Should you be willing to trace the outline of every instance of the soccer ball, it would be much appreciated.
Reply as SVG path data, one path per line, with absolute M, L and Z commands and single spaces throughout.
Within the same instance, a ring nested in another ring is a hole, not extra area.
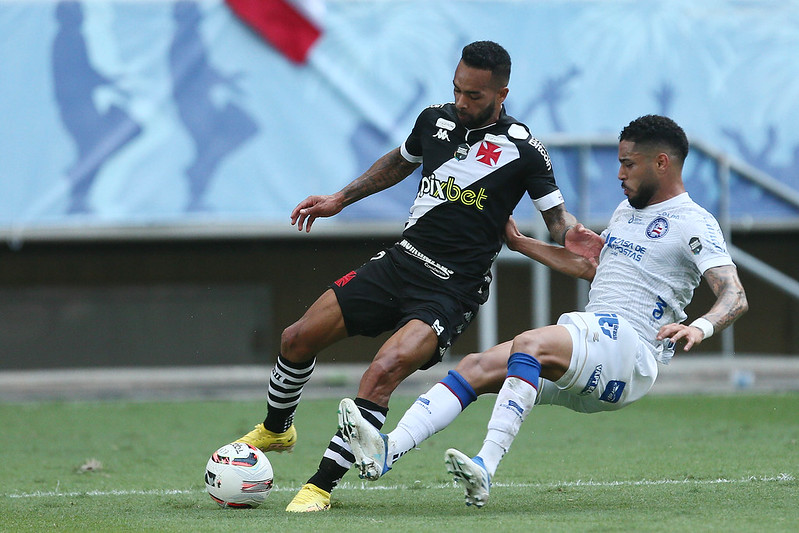
M 222 507 L 243 508 L 254 508 L 259 506 L 267 497 L 273 487 L 273 469 L 268 459 L 262 451 L 249 444 L 238 442 L 234 442 L 221 447 L 215 451 L 207 462 L 205 476 L 206 488 L 211 498 Z

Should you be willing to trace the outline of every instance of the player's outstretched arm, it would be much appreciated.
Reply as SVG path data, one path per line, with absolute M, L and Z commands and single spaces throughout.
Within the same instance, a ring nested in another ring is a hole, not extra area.
M 310 196 L 298 204 L 291 213 L 291 225 L 297 224 L 300 231 L 305 227 L 306 232 L 310 232 L 314 219 L 321 217 L 330 217 L 337 214 L 345 207 L 365 197 L 388 188 L 400 182 L 414 171 L 420 165 L 407 161 L 400 153 L 400 149 L 396 148 L 380 158 L 364 173 L 335 194 Z
M 563 247 L 549 244 L 525 235 L 520 232 L 512 216 L 510 217 L 505 228 L 505 240 L 509 249 L 516 251 L 549 267 L 570 276 L 592 280 L 596 270 L 596 264 L 585 258 L 570 251 Z
M 596 267 L 598 263 L 598 259 L 604 243 L 601 237 L 578 222 L 574 216 L 567 211 L 563 203 L 541 213 L 553 241 L 564 246 L 568 250 L 587 259 Z
M 669 338 L 676 343 L 685 343 L 684 350 L 688 351 L 716 332 L 723 330 L 734 322 L 748 310 L 748 302 L 742 285 L 738 276 L 737 269 L 734 265 L 726 265 L 708 269 L 703 275 L 716 297 L 716 301 L 707 313 L 687 325 L 674 323 L 663 326 L 657 336 L 658 340 Z

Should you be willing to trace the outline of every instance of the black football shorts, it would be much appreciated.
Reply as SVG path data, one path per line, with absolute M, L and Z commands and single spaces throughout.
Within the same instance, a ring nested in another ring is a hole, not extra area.
M 380 252 L 359 268 L 343 276 L 330 285 L 337 297 L 344 319 L 348 334 L 373 337 L 390 330 L 396 331 L 412 319 L 417 319 L 429 324 L 438 337 L 438 350 L 421 369 L 426 369 L 441 361 L 444 353 L 466 328 L 477 313 L 480 305 L 487 297 L 488 283 L 484 280 L 464 280 L 455 275 L 443 280 L 441 273 L 424 261 L 411 255 L 399 244 Z

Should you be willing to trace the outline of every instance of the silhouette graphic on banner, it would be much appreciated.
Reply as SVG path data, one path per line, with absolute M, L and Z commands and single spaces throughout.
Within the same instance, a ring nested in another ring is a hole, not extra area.
M 658 89 L 654 91 L 653 95 L 658 104 L 658 114 L 665 116 L 671 116 L 673 106 L 676 96 L 674 87 L 669 81 L 664 81 Z
M 186 211 L 207 211 L 204 199 L 206 191 L 215 172 L 223 160 L 258 132 L 258 125 L 245 111 L 229 101 L 220 107 L 211 96 L 217 86 L 222 86 L 230 92 L 242 94 L 235 82 L 238 74 L 226 76 L 210 65 L 208 54 L 200 33 L 200 26 L 203 16 L 198 5 L 194 2 L 180 1 L 175 4 L 173 13 L 176 29 L 169 51 L 169 63 L 173 86 L 173 96 L 181 121 L 193 140 L 195 151 L 194 159 L 186 171 L 190 195 Z
M 124 100 L 128 94 L 116 85 L 114 80 L 103 75 L 91 64 L 82 30 L 83 22 L 83 8 L 79 2 L 67 1 L 58 3 L 55 12 L 58 28 L 52 47 L 52 61 L 55 97 L 62 121 L 67 131 L 77 145 L 77 161 L 66 171 L 70 185 L 70 202 L 68 208 L 68 213 L 80 213 L 89 212 L 88 194 L 102 166 L 115 154 L 141 133 L 142 129 L 124 109 L 112 103 L 107 110 L 100 110 L 94 100 L 96 90 L 101 87 L 108 87 Z
M 356 168 L 360 172 L 370 167 L 372 163 L 387 151 L 392 148 L 391 144 L 396 135 L 404 133 L 403 126 L 406 119 L 413 113 L 418 112 L 426 92 L 423 84 L 417 80 L 414 93 L 407 104 L 396 117 L 387 131 L 365 118 L 359 120 L 349 137 L 349 143 L 356 160 Z M 362 216 L 366 217 L 375 212 L 385 213 L 390 209 L 388 202 L 395 198 L 394 206 L 398 211 L 398 215 L 403 216 L 407 211 L 406 199 L 416 194 L 421 173 L 421 167 L 412 173 L 412 178 L 404 180 L 392 188 L 392 196 L 386 195 L 379 198 L 372 198 L 362 203 L 357 203 L 348 207 L 347 216 Z
M 567 89 L 571 82 L 580 76 L 582 72 L 576 65 L 572 65 L 567 72 L 560 76 L 547 78 L 544 82 L 541 91 L 528 104 L 527 108 L 519 115 L 524 122 L 524 117 L 529 117 L 536 111 L 539 106 L 544 106 L 550 118 L 552 127 L 555 132 L 561 132 L 565 131 L 565 126 L 559 112 L 559 108 L 563 101 L 567 99 Z

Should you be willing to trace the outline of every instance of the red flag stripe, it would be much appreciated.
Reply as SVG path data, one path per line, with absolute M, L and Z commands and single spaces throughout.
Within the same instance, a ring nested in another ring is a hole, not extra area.
M 225 0 L 236 14 L 273 46 L 292 61 L 300 64 L 305 63 L 312 47 L 321 35 L 321 29 L 287 0 Z

